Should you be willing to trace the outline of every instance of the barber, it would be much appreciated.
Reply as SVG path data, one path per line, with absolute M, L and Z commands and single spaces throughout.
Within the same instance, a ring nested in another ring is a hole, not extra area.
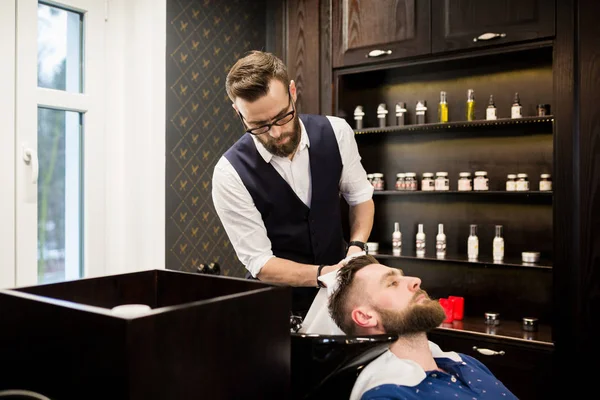
M 219 160 L 213 172 L 212 195 L 215 208 L 239 260 L 243 263 L 248 272 L 247 277 L 269 283 L 293 286 L 292 313 L 305 316 L 321 284 L 317 277 L 340 268 L 342 259 L 351 254 L 364 250 L 372 228 L 374 215 L 373 190 L 362 165 L 353 130 L 345 120 L 337 117 L 306 114 L 298 115 L 295 104 L 297 96 L 295 83 L 289 79 L 286 67 L 280 59 L 270 53 L 253 51 L 237 61 L 227 75 L 226 90 L 245 133 Z M 350 235 L 348 244 L 344 239 L 342 224 L 341 197 L 348 203 Z

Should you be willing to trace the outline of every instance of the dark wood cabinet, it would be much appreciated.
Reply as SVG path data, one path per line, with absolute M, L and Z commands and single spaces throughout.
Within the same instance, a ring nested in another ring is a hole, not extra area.
M 543 338 L 529 339 L 519 330 L 491 333 L 466 324 L 459 330 L 436 330 L 430 338 L 444 349 L 459 351 L 478 357 L 521 399 L 548 398 L 568 382 L 593 379 L 593 369 L 571 368 L 572 359 L 600 355 L 597 338 L 599 294 L 597 245 L 600 235 L 597 209 L 600 181 L 593 155 L 598 148 L 598 93 L 593 83 L 599 72 L 597 39 L 600 27 L 592 21 L 600 11 L 598 0 L 508 0 L 486 1 L 462 0 L 415 0 L 416 34 L 412 41 L 375 29 L 385 29 L 384 17 L 392 15 L 396 2 L 327 0 L 320 2 L 321 53 L 318 65 L 331 76 L 331 81 L 323 79 L 322 95 L 331 95 L 331 114 L 345 118 L 354 128 L 353 111 L 357 105 L 363 105 L 366 117 L 357 138 L 365 169 L 384 173 L 388 190 L 375 196 L 376 210 L 371 240 L 380 242 L 380 261 L 403 269 L 407 275 L 419 276 L 431 296 L 464 295 L 465 317 L 480 320 L 484 311 L 500 312 L 504 323 L 519 323 L 523 316 L 535 316 L 547 330 Z M 551 103 L 551 119 L 510 130 L 504 126 L 462 129 L 467 89 L 476 90 L 476 120 L 484 120 L 488 97 L 493 93 L 499 119 L 509 119 L 514 92 L 520 92 L 524 115 L 535 119 L 537 104 Z M 507 265 L 464 262 L 468 224 L 481 223 L 480 248 L 490 254 L 494 223 L 505 225 Z M 409 171 L 448 171 L 453 180 L 450 193 L 399 194 L 394 191 L 395 173 Z M 528 169 L 534 191 L 542 169 L 553 170 L 553 192 L 510 195 L 500 192 L 508 170 Z M 490 173 L 491 191 L 485 195 L 456 193 L 455 181 L 458 171 L 484 169 Z M 410 115 L 414 117 L 416 100 L 425 100 L 429 106 L 426 126 L 416 127 L 410 117 L 405 128 L 395 130 L 394 104 L 405 101 Z M 446 224 L 449 250 L 456 250 L 446 261 L 434 260 L 436 223 Z M 428 232 L 427 258 L 410 257 L 417 223 L 423 221 Z M 519 264 L 521 250 L 539 248 L 545 261 L 538 269 Z M 391 237 L 394 221 L 400 221 L 405 241 L 401 258 L 391 255 Z M 450 107 L 450 124 L 437 124 L 436 110 L 441 90 L 447 91 Z M 370 60 L 364 56 L 373 49 L 386 49 L 383 45 L 405 46 L 404 53 L 397 52 Z M 388 106 L 387 128 L 379 129 L 376 111 L 381 102 Z M 506 352 L 503 357 L 487 357 L 472 351 L 474 347 Z M 485 33 L 506 34 L 490 40 L 472 40 Z M 408 52 L 415 41 L 421 46 Z
M 406 275 L 419 277 L 425 290 L 434 298 L 461 296 L 465 301 L 465 318 L 474 322 L 437 332 L 432 340 L 448 351 L 456 351 L 477 357 L 493 371 L 499 379 L 521 399 L 546 398 L 527 385 L 542 383 L 550 377 L 554 345 L 551 333 L 554 244 L 556 239 L 553 235 L 553 193 L 538 192 L 541 173 L 554 174 L 554 116 L 536 117 L 536 105 L 546 103 L 554 107 L 553 76 L 554 53 L 552 44 L 547 41 L 482 49 L 443 56 L 434 55 L 413 60 L 334 70 L 336 93 L 336 115 L 345 118 L 353 127 L 353 109 L 361 104 L 366 114 L 363 127 L 355 130 L 357 144 L 367 173 L 381 172 L 384 176 L 385 190 L 374 192 L 375 218 L 369 241 L 379 242 L 379 252 L 375 257 L 388 266 L 401 268 Z M 487 171 L 489 192 L 457 192 L 459 172 Z M 450 181 L 450 191 L 425 192 L 420 190 L 423 172 L 447 171 Z M 385 128 L 378 127 L 376 112 L 381 102 L 393 111 L 397 102 L 405 102 L 408 113 L 403 127 L 397 127 L 394 112 L 388 115 Z M 496 225 L 503 226 L 506 244 L 504 264 L 492 262 L 492 242 Z M 524 172 L 530 176 L 530 192 L 506 192 L 507 175 Z M 545 333 L 530 343 L 519 324 L 523 317 L 536 317 Z M 396 191 L 395 180 L 398 172 L 413 172 L 417 174 L 417 192 Z M 467 240 L 471 223 L 476 225 L 479 242 L 479 262 L 467 261 Z M 447 255 L 441 259 L 437 259 L 435 239 L 439 224 L 443 224 L 447 240 Z M 498 312 L 503 318 L 502 329 L 488 332 L 483 322 L 484 312 Z M 441 90 L 447 93 L 450 123 L 438 123 L 437 111 Z M 399 222 L 402 235 L 402 254 L 395 257 L 390 249 L 394 222 Z M 420 223 L 427 237 L 424 257 L 415 256 L 415 234 Z M 475 90 L 475 121 L 465 122 L 467 89 Z M 524 118 L 510 119 L 510 108 L 515 92 L 520 92 Z M 535 266 L 522 263 L 520 254 L 525 251 L 539 251 L 542 257 Z M 425 124 L 417 124 L 415 104 L 423 100 L 428 106 Z M 491 94 L 494 98 L 498 120 L 485 120 L 487 100 Z M 490 357 L 473 350 L 473 347 L 505 352 L 502 357 Z
M 339 1 L 333 0 L 332 5 L 333 29 L 332 28 L 333 68 L 370 63 L 378 61 L 409 57 L 430 53 L 430 2 L 426 0 L 343 0 Z
M 291 341 L 289 333 L 290 288 L 273 286 L 255 280 L 198 274 L 168 270 L 146 270 L 141 271 L 32 286 L 0 291 L 0 344 L 2 359 L 0 389 L 1 399 L 105 400 L 274 399 L 291 399 Z M 116 305 L 146 304 L 152 309 L 137 315 L 118 314 L 111 310 Z M 246 371 L 231 384 L 231 375 L 234 368 Z
M 523 339 L 499 339 L 492 336 L 484 336 L 471 333 L 445 329 L 436 329 L 428 335 L 430 340 L 437 344 L 443 349 L 448 349 L 474 357 L 486 365 L 495 376 L 503 382 L 508 389 L 521 400 L 553 398 L 552 385 L 548 384 L 552 379 L 553 357 L 554 346 L 550 343 L 535 341 L 535 333 L 523 332 Z
M 429 54 L 552 38 L 555 36 L 555 19 L 556 11 L 555 0 L 498 0 L 491 2 L 472 0 L 393 0 L 378 1 L 332 0 L 332 67 L 338 68 L 412 57 Z
M 555 0 L 497 0 L 491 1 L 469 0 L 431 0 L 432 32 L 432 52 L 434 53 L 518 42 L 523 41 L 553 37 L 555 33 Z

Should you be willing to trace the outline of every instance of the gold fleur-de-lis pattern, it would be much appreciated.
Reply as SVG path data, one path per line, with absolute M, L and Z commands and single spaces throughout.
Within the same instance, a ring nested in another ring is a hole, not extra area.
M 222 0 L 167 0 L 167 114 L 166 139 L 167 152 L 166 169 L 166 217 L 166 268 L 194 272 L 201 263 L 218 262 L 224 275 L 244 277 L 245 269 L 238 259 L 214 209 L 211 194 L 211 183 L 214 166 L 222 155 L 243 133 L 225 90 L 226 76 L 233 64 L 248 51 L 254 49 L 266 49 L 266 1 Z

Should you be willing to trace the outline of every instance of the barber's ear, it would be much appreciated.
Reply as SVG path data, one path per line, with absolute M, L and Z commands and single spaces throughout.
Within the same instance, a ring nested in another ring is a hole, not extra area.
M 235 111 L 238 112 L 238 110 L 234 102 L 233 104 L 232 102 L 232 106 Z
M 369 328 L 377 326 L 378 322 L 377 315 L 371 310 L 364 307 L 360 307 L 353 310 L 351 315 L 354 322 L 360 327 L 365 328 Z
M 289 86 L 290 93 L 294 101 L 295 103 L 297 99 L 297 97 L 296 88 L 294 80 L 291 80 Z

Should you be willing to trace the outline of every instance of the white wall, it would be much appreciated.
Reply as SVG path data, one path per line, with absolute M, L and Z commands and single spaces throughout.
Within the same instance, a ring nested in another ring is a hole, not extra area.
M 107 213 L 106 230 L 106 274 L 113 274 L 165 267 L 165 158 L 166 34 L 166 0 L 109 0 L 108 16 L 107 58 L 108 62 L 106 124 L 108 162 L 106 188 Z

